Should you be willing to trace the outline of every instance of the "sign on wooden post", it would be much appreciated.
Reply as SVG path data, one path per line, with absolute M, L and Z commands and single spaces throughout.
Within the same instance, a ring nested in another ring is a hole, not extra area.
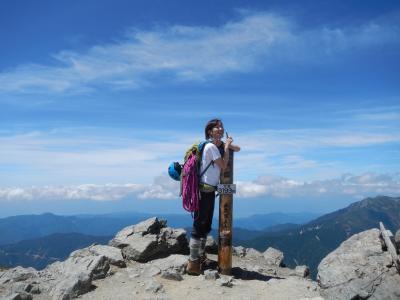
M 233 198 L 233 194 L 237 190 L 233 182 L 233 161 L 234 155 L 232 150 L 228 150 L 230 151 L 229 161 L 226 169 L 221 174 L 220 184 L 218 186 L 218 192 L 220 195 L 219 218 L 219 228 L 218 251 L 218 266 L 220 273 L 227 275 L 231 274 L 232 262 L 232 218 Z

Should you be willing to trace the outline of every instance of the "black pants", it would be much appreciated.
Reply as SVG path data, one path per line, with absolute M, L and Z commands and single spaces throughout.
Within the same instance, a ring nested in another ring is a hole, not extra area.
M 198 239 L 202 238 L 206 238 L 208 234 L 211 230 L 215 201 L 215 192 L 201 192 L 199 207 L 199 211 L 195 212 L 193 226 L 191 234 L 192 237 Z

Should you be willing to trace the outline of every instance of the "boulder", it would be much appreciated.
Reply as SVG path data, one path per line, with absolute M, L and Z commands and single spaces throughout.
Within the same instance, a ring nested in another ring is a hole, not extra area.
M 160 283 L 154 280 L 151 280 L 146 284 L 145 291 L 153 293 L 157 293 L 165 291 L 163 289 L 163 285 Z
M 48 266 L 44 271 L 51 273 L 54 277 L 62 278 L 66 276 L 73 275 L 81 273 L 85 273 L 90 274 L 91 279 L 97 279 L 105 277 L 110 267 L 109 259 L 103 255 L 99 255 L 91 250 L 89 245 L 89 247 L 77 250 L 71 253 L 69 257 L 65 261 L 61 262 L 56 262 Z
M 160 221 L 156 218 L 152 218 L 135 225 L 126 227 L 118 233 L 109 243 L 109 245 L 122 249 L 122 254 L 125 259 L 128 259 L 141 262 L 147 262 L 154 259 L 165 257 L 171 254 L 178 254 L 176 253 L 186 254 L 189 252 L 188 243 L 186 236 L 186 231 L 182 229 L 174 229 L 167 227 L 165 227 L 166 223 L 165 221 Z
M 208 253 L 214 254 L 218 254 L 218 245 L 217 243 L 211 235 L 210 234 L 207 238 L 205 250 Z
M 242 246 L 239 246 L 235 247 L 234 245 L 232 253 L 234 256 L 243 257 L 246 255 L 246 248 Z
M 227 276 L 225 275 L 216 280 L 216 281 L 219 286 L 226 287 L 233 287 L 234 283 L 234 278 L 231 276 Z
M 38 271 L 32 268 L 15 267 L 15 268 L 9 269 L 0 273 L 0 293 L 1 299 L 32 299 L 32 294 L 39 294 L 40 292 L 39 281 L 40 279 Z
M 33 299 L 31 294 L 24 292 L 20 292 L 18 293 L 12 293 L 12 294 L 7 296 L 6 298 L 1 298 L 4 300 L 29 300 Z
M 67 300 L 75 298 L 82 294 L 89 292 L 91 289 L 91 283 L 92 281 L 88 273 L 80 272 L 82 273 L 71 274 L 73 275 L 65 276 L 61 281 L 56 281 L 54 287 L 50 288 L 49 293 L 52 297 L 54 299 Z
M 48 277 L 52 278 L 54 282 L 49 288 L 49 294 L 55 299 L 70 299 L 78 296 L 91 290 L 92 286 L 92 280 L 103 278 L 105 277 L 110 267 L 109 259 L 103 255 L 98 255 L 91 251 L 89 247 L 72 252 L 68 259 L 63 262 L 57 262 L 52 264 L 43 271 L 48 274 Z
M 326 256 L 319 265 L 317 278 L 321 289 L 321 295 L 328 299 L 400 299 L 400 276 L 397 272 L 396 268 L 392 266 L 390 254 L 383 251 L 380 242 L 378 229 L 371 229 L 352 236 L 341 244 L 341 246 Z
M 400 254 L 400 228 L 395 234 L 395 246 L 398 254 Z
M 267 253 L 267 258 L 264 254 L 257 250 L 253 248 L 245 248 L 241 246 L 236 246 L 238 247 L 233 247 L 232 252 L 233 256 L 243 257 L 254 260 L 264 259 L 265 258 L 271 265 L 275 265 L 275 263 L 273 263 L 272 257 L 273 257 L 271 251 L 267 252 L 267 251 L 263 253 Z
M 112 265 L 114 265 L 120 267 L 126 267 L 126 264 L 123 258 L 122 254 L 121 249 L 115 247 L 104 245 L 93 245 L 88 248 L 90 252 L 97 256 L 103 256 L 107 258 L 108 262 Z
M 183 280 L 183 278 L 181 274 L 178 271 L 174 270 L 169 270 L 165 271 L 162 271 L 161 273 L 161 277 L 165 279 L 177 281 L 179 281 Z
M 292 274 L 299 277 L 304 278 L 308 277 L 310 275 L 310 271 L 308 266 L 304 265 L 300 266 L 296 266 Z
M 134 233 L 141 233 L 142 235 L 149 234 L 155 234 L 159 233 L 160 229 L 164 227 L 166 227 L 166 221 L 164 220 L 160 220 L 156 217 L 152 217 L 135 225 L 133 225 L 134 229 Z
M 173 271 L 175 271 L 181 274 L 184 274 L 188 261 L 188 257 L 184 255 L 174 254 L 176 255 L 171 255 L 165 258 L 154 260 L 148 263 L 147 266 L 149 268 L 156 268 L 160 270 L 160 272 Z
M 258 259 L 263 257 L 263 254 L 257 250 L 253 248 L 246 248 L 245 255 L 246 258 L 253 259 Z
M 34 280 L 38 279 L 39 275 L 38 271 L 33 268 L 25 268 L 18 266 L 19 267 L 12 268 L 0 273 L 0 283 L 1 285 L 6 284 L 10 284 L 18 282 L 25 282 L 28 280 Z
M 217 280 L 219 277 L 218 271 L 216 270 L 205 270 L 204 273 L 204 279 L 207 280 Z
M 271 247 L 270 246 L 267 250 L 262 253 L 263 256 L 267 263 L 267 264 L 277 266 L 283 266 L 283 262 L 284 256 L 283 252 Z

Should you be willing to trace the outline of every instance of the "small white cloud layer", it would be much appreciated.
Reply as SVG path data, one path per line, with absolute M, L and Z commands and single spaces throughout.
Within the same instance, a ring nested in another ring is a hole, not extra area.
M 8 201 L 17 200 L 52 200 L 56 201 L 61 200 L 79 200 L 83 199 L 99 201 L 108 201 L 117 200 L 133 193 L 137 193 L 143 190 L 144 186 L 136 184 L 127 184 L 123 185 L 109 184 L 102 185 L 90 184 L 83 184 L 85 185 L 69 186 L 52 186 L 21 188 L 4 188 L 0 189 L 0 199 Z
M 236 197 L 243 198 L 260 198 L 264 197 L 277 198 L 310 198 L 343 196 L 351 198 L 360 199 L 369 196 L 379 195 L 400 196 L 400 173 L 392 174 L 382 174 L 366 173 L 359 175 L 345 174 L 338 178 L 326 180 L 306 182 L 301 182 L 285 178 L 272 176 L 263 176 L 252 182 L 237 182 L 237 192 Z M 0 188 L 0 201 L 35 200 L 78 200 L 113 201 L 128 197 L 140 199 L 158 200 L 177 199 L 179 195 L 179 182 L 174 181 L 165 175 L 156 177 L 152 184 L 107 184 L 103 185 L 89 184 L 73 186 L 63 186 L 57 187 L 53 186 L 22 188 L 17 187 L 11 188 Z
M 28 64 L 19 66 L 12 70 L 0 73 L 0 92 L 47 92 L 60 93 L 71 92 L 75 93 L 86 92 L 105 86 L 116 89 L 133 89 L 154 84 L 159 81 L 159 75 L 168 80 L 199 81 L 209 80 L 228 72 L 250 72 L 271 68 L 274 64 L 289 63 L 322 63 L 327 58 L 347 50 L 364 49 L 372 46 L 398 43 L 400 35 L 400 26 L 391 24 L 385 24 L 373 21 L 350 28 L 331 28 L 301 29 L 294 20 L 274 14 L 262 13 L 243 14 L 242 19 L 217 27 L 171 26 L 145 31 L 134 29 L 124 38 L 114 43 L 94 46 L 86 52 L 63 51 L 54 56 L 55 61 L 53 65 Z
M 0 201 L 4 201 L 27 200 L 31 201 L 38 200 L 52 200 L 56 201 L 73 200 L 113 201 L 129 197 L 141 199 L 176 199 L 179 195 L 179 183 L 171 179 L 164 175 L 156 178 L 152 184 L 136 184 L 132 183 L 126 184 L 87 184 L 71 186 L 42 186 L 44 187 L 35 186 L 27 188 L 14 187 L 0 188 Z
M 303 182 L 280 177 L 270 176 L 263 176 L 252 182 L 238 182 L 238 196 L 245 198 L 256 198 L 268 196 L 269 197 L 281 198 L 312 197 L 311 198 L 344 196 L 358 199 L 369 196 L 377 195 L 400 196 L 400 173 L 390 174 L 384 174 L 366 173 L 359 175 L 353 175 L 348 173 L 343 175 L 339 178 L 324 180 L 316 180 L 308 182 Z

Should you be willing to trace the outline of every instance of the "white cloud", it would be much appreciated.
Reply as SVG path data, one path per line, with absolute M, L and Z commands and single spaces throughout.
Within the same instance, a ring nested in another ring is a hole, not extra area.
M 152 184 L 148 185 L 145 190 L 138 195 L 138 199 L 175 199 L 179 197 L 180 187 L 179 182 L 173 180 L 164 174 L 165 175 L 157 176 Z
M 364 197 L 377 195 L 400 196 L 400 173 L 388 174 L 365 173 L 360 175 L 345 174 L 339 178 L 324 180 L 316 180 L 308 182 L 303 182 L 280 177 L 270 176 L 266 176 L 260 177 L 256 180 L 251 182 L 238 182 L 238 196 L 244 198 L 258 198 L 262 197 L 285 198 L 296 198 L 313 197 L 311 198 L 341 196 L 359 199 Z
M 62 51 L 54 56 L 55 61 L 54 65 L 42 65 L 28 64 L 0 74 L 0 91 L 24 92 L 39 91 L 58 93 L 72 92 L 76 93 L 92 91 L 100 85 L 118 89 L 133 89 L 154 84 L 154 76 L 162 75 L 170 80 L 199 81 L 209 80 L 228 72 L 250 72 L 270 67 L 278 63 L 303 62 L 322 63 L 325 56 L 348 50 L 352 50 L 356 47 L 362 48 L 390 43 L 398 43 L 400 34 L 399 26 L 391 26 L 372 21 L 356 27 L 346 28 L 318 28 L 311 30 L 300 29 L 294 20 L 274 14 L 262 13 L 246 13 L 240 20 L 227 23 L 219 27 L 205 27 L 173 26 L 145 31 L 134 29 L 124 38 L 116 42 L 103 45 L 96 45 L 86 52 Z
M 245 145 L 248 151 L 265 152 L 273 154 L 292 152 L 297 150 L 312 149 L 324 147 L 359 147 L 389 143 L 400 142 L 400 134 L 391 129 L 386 133 L 378 132 L 380 131 L 370 132 L 370 128 L 352 129 L 311 129 L 267 130 L 260 130 L 254 131 L 245 135 L 237 135 L 236 139 L 240 144 Z M 293 159 L 297 156 L 288 156 L 288 162 L 290 157 Z
M 177 199 L 179 195 L 179 182 L 173 180 L 164 175 L 155 178 L 153 184 L 138 184 L 134 183 L 122 184 L 88 184 L 64 186 L 34 186 L 26 188 L 14 187 L 0 188 L 0 201 L 6 201 L 27 200 L 31 201 L 40 200 L 52 200 L 56 201 L 73 200 L 113 201 L 128 197 L 143 199 Z
M 37 200 L 52 200 L 56 201 L 65 200 L 79 200 L 84 199 L 98 201 L 108 201 L 117 200 L 131 194 L 138 193 L 144 189 L 143 186 L 136 184 L 127 184 L 123 185 L 109 184 L 102 185 L 88 184 L 72 186 L 58 186 L 60 187 L 52 186 L 37 187 L 23 188 L 0 188 L 0 199 L 5 201 L 24 200 L 28 200 L 32 201 Z
M 49 132 L 35 132 L 10 136 L 0 136 L 0 177 L 2 185 L 29 184 L 41 185 L 56 184 L 78 184 L 84 182 L 106 183 L 111 182 L 127 182 L 134 181 L 140 183 L 147 183 L 162 171 L 167 169 L 168 164 L 173 160 L 181 159 L 185 150 L 195 139 L 187 135 L 180 134 L 179 138 L 172 132 L 164 132 L 162 136 L 168 136 L 169 140 L 159 141 L 155 138 L 149 141 L 147 136 L 157 136 L 157 132 L 141 132 L 137 134 L 117 132 L 100 133 L 96 130 L 76 129 L 72 130 Z M 18 170 L 15 176 L 13 170 Z
M 2 186 L 19 185 L 71 185 L 87 182 L 102 184 L 110 182 L 118 182 L 122 183 L 133 182 L 147 184 L 160 173 L 165 171 L 171 161 L 181 161 L 185 150 L 196 140 L 195 133 L 184 135 L 180 132 L 152 132 L 126 133 L 118 131 L 106 132 L 97 129 L 87 130 L 81 128 L 73 130 L 57 130 L 50 132 L 34 132 L 16 135 L 0 136 L 0 180 Z M 367 164 L 364 170 L 354 170 L 351 165 L 331 173 L 334 166 L 342 162 L 342 158 L 331 155 L 322 159 L 315 158 L 313 154 L 340 148 L 364 147 L 374 145 L 392 144 L 400 142 L 400 133 L 367 133 L 345 130 L 311 130 L 261 130 L 235 136 L 235 141 L 242 146 L 242 151 L 236 156 L 235 163 L 236 174 L 241 174 L 241 180 L 248 180 L 265 173 L 292 176 L 296 173 L 304 179 L 314 179 L 318 177 L 334 176 L 349 171 L 361 172 L 369 170 Z M 149 195 L 159 192 L 155 189 L 149 193 Z M 305 172 L 314 176 L 305 177 Z M 156 136 L 162 136 L 162 140 L 157 140 Z M 148 141 L 149 136 L 155 137 Z
M 377 195 L 400 196 L 400 173 L 388 174 L 365 173 L 360 175 L 345 174 L 340 177 L 327 180 L 318 180 L 307 182 L 302 182 L 281 177 L 271 176 L 262 176 L 252 182 L 237 182 L 237 193 L 234 197 L 243 198 L 261 198 L 265 197 L 281 199 L 290 198 L 344 197 L 357 199 Z M 176 200 L 179 196 L 179 182 L 174 181 L 166 175 L 155 177 L 153 184 L 106 184 L 102 185 L 96 184 L 88 184 L 72 186 L 49 186 L 24 188 L 18 187 L 0 188 L 0 201 L 37 200 L 82 200 L 105 201 L 113 201 L 128 197 L 140 199 L 153 200 L 159 199 L 166 200 L 171 199 Z

